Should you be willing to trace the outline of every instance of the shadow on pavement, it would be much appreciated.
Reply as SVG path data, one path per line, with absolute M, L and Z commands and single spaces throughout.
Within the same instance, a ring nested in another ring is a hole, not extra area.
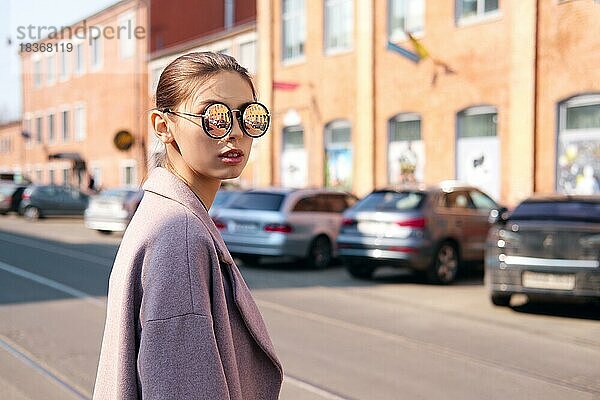
M 572 318 L 577 319 L 596 320 L 600 320 L 600 303 L 564 302 L 535 299 L 511 308 L 517 312 L 522 313 Z

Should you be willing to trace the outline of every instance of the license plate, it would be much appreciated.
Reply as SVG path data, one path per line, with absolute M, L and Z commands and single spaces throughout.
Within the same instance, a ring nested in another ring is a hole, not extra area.
M 357 230 L 362 233 L 369 235 L 379 235 L 383 236 L 385 232 L 387 227 L 387 223 L 383 222 L 370 222 L 366 221 L 364 222 L 359 222 L 357 225 Z
M 545 289 L 568 290 L 573 290 L 575 286 L 575 275 L 571 274 L 560 274 L 541 273 L 526 271 L 522 274 L 522 283 L 524 287 Z
M 253 223 L 235 223 L 234 227 L 234 231 L 243 233 L 256 231 L 258 229 L 258 225 Z

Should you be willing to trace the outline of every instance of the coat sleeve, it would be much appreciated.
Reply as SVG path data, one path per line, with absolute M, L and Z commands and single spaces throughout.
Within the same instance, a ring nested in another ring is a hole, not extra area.
M 212 322 L 209 317 L 195 314 L 187 314 L 162 320 L 155 320 L 147 322 L 142 332 L 138 361 L 138 367 L 143 400 L 176 399 L 229 399 L 226 381 L 212 329 Z

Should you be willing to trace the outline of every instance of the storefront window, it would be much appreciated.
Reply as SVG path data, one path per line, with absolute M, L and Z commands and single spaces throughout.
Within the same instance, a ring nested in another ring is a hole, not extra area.
M 390 184 L 411 183 L 422 181 L 424 177 L 424 146 L 421 137 L 421 120 L 419 114 L 413 113 L 403 113 L 394 117 L 389 120 L 388 172 L 388 180 Z
M 304 144 L 304 131 L 301 125 L 285 127 L 283 130 L 283 144 L 281 166 L 281 182 L 284 187 L 302 187 L 306 186 L 307 180 L 307 156 Z
M 325 186 L 348 190 L 352 190 L 352 181 L 353 169 L 351 135 L 351 125 L 349 121 L 345 120 L 338 120 L 328 124 L 325 129 Z

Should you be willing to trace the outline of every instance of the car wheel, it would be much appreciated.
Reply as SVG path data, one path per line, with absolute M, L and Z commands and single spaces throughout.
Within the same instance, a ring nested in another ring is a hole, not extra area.
M 428 275 L 429 281 L 438 284 L 451 284 L 456 278 L 459 265 L 459 259 L 458 252 L 455 245 L 451 242 L 446 241 L 440 244 L 436 252 L 432 261 Z
M 492 303 L 496 306 L 506 307 L 510 305 L 511 294 L 501 293 L 492 293 L 490 297 Z
M 346 266 L 348 273 L 353 277 L 359 279 L 363 279 L 368 280 L 372 279 L 375 269 L 374 267 L 366 265 L 362 265 L 357 263 L 353 263 Z
M 307 259 L 307 262 L 310 267 L 314 269 L 322 269 L 326 268 L 330 265 L 332 258 L 332 246 L 330 240 L 325 236 L 319 236 L 315 238 L 310 247 Z
M 254 255 L 238 255 L 238 258 L 242 261 L 244 265 L 258 265 L 260 260 L 260 256 Z
M 98 230 L 98 232 L 104 235 L 111 235 L 112 233 L 112 231 L 108 230 Z
M 24 211 L 24 217 L 29 220 L 32 221 L 38 220 L 41 216 L 40 210 L 38 208 L 33 206 L 28 206 Z

